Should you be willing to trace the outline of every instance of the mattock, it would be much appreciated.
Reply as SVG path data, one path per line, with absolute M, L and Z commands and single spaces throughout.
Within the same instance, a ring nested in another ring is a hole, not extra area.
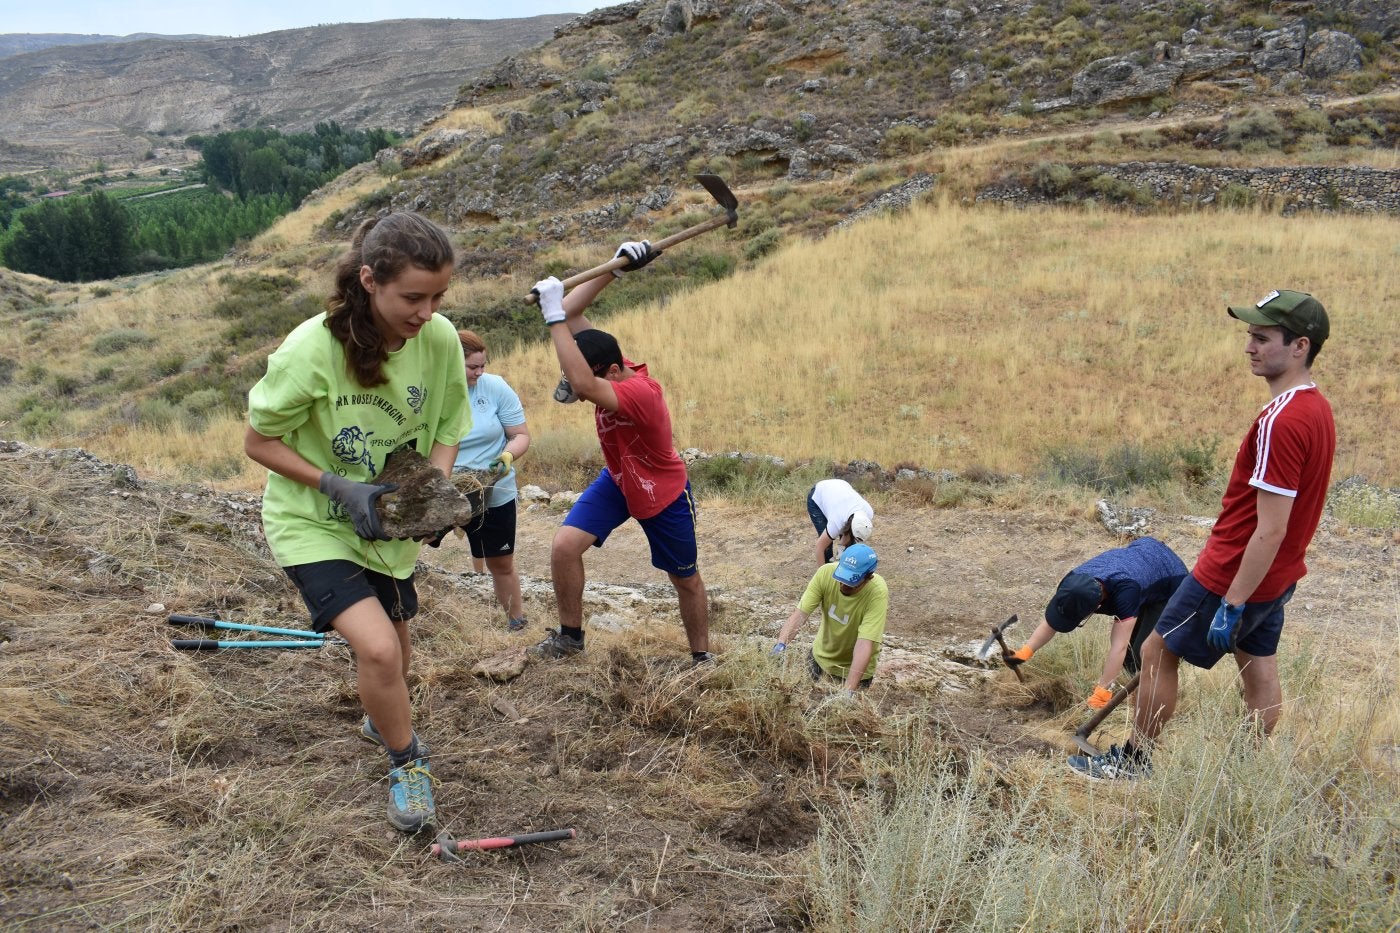
M 1020 682 L 1025 682 L 1025 677 L 1020 668 L 1020 661 L 1014 657 L 1003 637 L 1003 632 L 1013 626 L 1018 620 L 1018 616 L 1014 614 L 999 626 L 992 627 L 990 636 L 984 643 L 978 654 L 979 658 L 984 660 L 988 657 L 991 647 L 995 644 L 1000 646 L 1003 661 L 1015 674 Z
M 738 201 L 725 182 L 718 175 L 703 173 L 693 176 L 726 212 L 721 214 L 651 244 L 652 253 L 659 255 L 670 247 L 690 238 L 722 226 L 734 228 L 738 220 Z M 564 279 L 562 283 L 566 290 L 628 265 L 632 260 L 625 255 L 615 257 L 607 262 Z M 538 295 L 533 291 L 525 297 L 527 302 L 534 303 L 538 301 Z
M 1073 739 L 1077 746 L 1088 755 L 1096 756 L 1102 753 L 1088 738 L 1105 719 L 1109 714 L 1137 689 L 1141 676 L 1139 672 L 1133 676 L 1130 681 L 1114 693 L 1113 697 L 1074 733 Z

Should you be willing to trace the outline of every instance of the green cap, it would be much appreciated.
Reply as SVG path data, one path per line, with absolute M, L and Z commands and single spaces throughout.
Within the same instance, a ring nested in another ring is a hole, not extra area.
M 1253 306 L 1227 308 L 1229 315 L 1247 323 L 1264 326 L 1283 326 L 1301 336 L 1307 336 L 1317 344 L 1329 337 L 1329 320 L 1323 305 L 1309 294 L 1290 290 L 1276 290 L 1268 293 Z

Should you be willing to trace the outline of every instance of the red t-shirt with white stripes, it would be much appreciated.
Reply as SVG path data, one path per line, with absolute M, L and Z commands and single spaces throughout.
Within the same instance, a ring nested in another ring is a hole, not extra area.
M 684 491 L 688 478 L 686 466 L 675 449 L 670 417 L 660 385 L 648 375 L 647 366 L 624 359 L 624 365 L 634 371 L 634 376 L 612 383 L 620 407 L 615 412 L 599 407 L 595 409 L 595 423 L 600 444 L 609 472 L 625 497 L 629 513 L 636 519 L 650 518 L 665 509 Z
M 1262 490 L 1295 498 L 1285 536 L 1269 571 L 1247 602 L 1261 602 L 1275 599 L 1306 574 L 1305 553 L 1319 523 L 1328 488 L 1336 443 L 1335 428 L 1331 407 L 1314 383 L 1286 390 L 1265 405 L 1240 446 L 1222 503 L 1222 510 L 1192 572 L 1205 589 L 1224 595 L 1237 572 L 1247 543 L 1257 527 L 1257 491 Z

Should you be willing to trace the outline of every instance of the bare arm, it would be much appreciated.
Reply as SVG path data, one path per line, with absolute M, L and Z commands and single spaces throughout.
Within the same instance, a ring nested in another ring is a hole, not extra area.
M 1114 619 L 1110 635 L 1110 644 L 1098 684 L 1102 688 L 1109 689 L 1113 685 L 1122 669 L 1128 646 L 1136 621 L 1136 617 L 1124 619 Z
M 428 460 L 440 470 L 444 475 L 450 479 L 458 448 L 456 445 L 446 445 L 434 442 Z
M 314 466 L 293 450 L 280 437 L 269 437 L 261 434 L 249 427 L 245 432 L 245 454 L 251 459 L 273 472 L 314 489 L 319 489 L 322 470 Z
M 781 628 L 777 639 L 779 643 L 786 645 L 807 620 L 811 613 L 804 613 L 799 609 L 795 609 Z
M 513 461 L 518 461 L 527 451 L 531 443 L 531 439 L 526 422 L 516 425 L 505 426 L 504 431 L 507 441 L 503 451 L 511 454 Z
M 574 334 L 593 328 L 593 323 L 582 313 L 601 290 L 612 281 L 613 276 L 605 275 L 581 284 L 564 296 L 562 303 L 566 313 L 565 322 L 550 326 L 550 334 L 561 369 L 577 396 L 609 411 L 617 411 L 618 405 L 615 390 L 609 381 L 594 374 L 573 338 Z
M 833 542 L 831 537 L 824 530 L 816 541 L 815 550 L 815 556 L 818 567 L 826 563 L 825 553 L 827 548 L 832 546 Z
M 864 676 L 873 654 L 874 643 L 867 639 L 859 638 L 853 650 L 850 672 L 845 685 L 847 690 L 853 692 L 857 690 Z
M 1285 535 L 1294 500 L 1294 498 L 1259 489 L 1256 502 L 1257 526 L 1246 547 L 1236 574 L 1224 596 L 1225 601 L 1234 607 L 1247 603 L 1271 567 Z
M 592 329 L 595 325 L 582 313 L 605 287 L 613 281 L 614 276 L 607 274 L 580 284 L 564 296 L 562 303 L 566 313 L 566 322 L 571 333 Z

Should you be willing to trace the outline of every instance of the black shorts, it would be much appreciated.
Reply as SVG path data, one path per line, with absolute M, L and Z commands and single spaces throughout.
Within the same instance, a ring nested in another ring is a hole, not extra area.
M 377 597 L 391 621 L 402 622 L 414 617 L 419 610 L 413 576 L 400 580 L 344 560 L 327 560 L 282 568 L 298 589 L 311 615 L 313 631 L 321 632 L 331 631 L 333 620 L 350 607 L 368 597 Z
M 474 522 L 466 531 L 473 558 L 486 558 L 512 555 L 514 551 L 517 523 L 517 500 L 513 499 L 503 505 L 488 508 L 480 523 Z
M 823 680 L 837 680 L 844 684 L 845 678 L 835 676 L 827 673 L 816 660 L 813 653 L 809 650 L 808 665 L 808 670 L 812 680 L 817 683 Z M 873 676 L 861 680 L 858 685 L 858 689 L 863 690 L 869 689 L 873 681 Z

